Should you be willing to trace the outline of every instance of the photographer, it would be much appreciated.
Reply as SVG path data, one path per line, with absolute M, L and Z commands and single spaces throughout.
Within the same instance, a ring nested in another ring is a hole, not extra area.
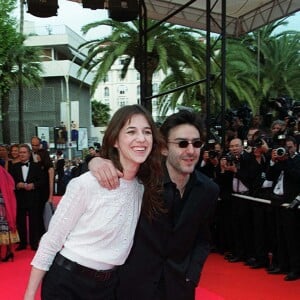
M 229 148 L 229 153 L 221 159 L 220 164 L 221 171 L 217 179 L 217 182 L 224 182 L 221 186 L 221 191 L 228 191 L 245 195 L 249 195 L 252 189 L 255 180 L 259 171 L 254 163 L 254 155 L 244 151 L 242 140 L 235 138 L 230 141 Z M 229 262 L 248 261 L 253 255 L 253 238 L 252 225 L 253 221 L 251 208 L 248 200 L 242 199 L 238 197 L 232 197 L 231 202 L 232 200 L 231 216 L 229 216 L 229 221 L 232 220 L 232 237 L 233 241 L 232 250 L 232 256 L 228 257 Z M 224 186 L 225 182 L 227 186 Z
M 268 257 L 268 253 L 271 248 L 268 229 L 270 210 L 270 206 L 259 202 L 254 201 L 250 203 L 249 208 L 252 214 L 254 245 L 253 243 L 254 250 L 253 254 L 254 254 L 253 258 L 248 264 L 251 268 L 256 269 L 260 268 L 267 267 L 269 262 Z M 252 184 L 252 187 L 250 191 L 250 195 L 259 198 L 263 198 L 261 187 L 265 179 L 266 174 L 269 163 L 268 152 L 270 151 L 266 142 L 262 137 L 258 131 L 253 137 L 253 139 L 247 142 L 251 145 L 251 153 L 253 156 L 253 168 L 257 175 Z
M 271 200 L 273 204 L 277 207 L 276 212 L 276 230 L 278 246 L 278 266 L 275 266 L 273 270 L 269 270 L 269 274 L 280 274 L 288 271 L 288 274 L 283 279 L 287 281 L 295 280 L 300 278 L 300 242 L 299 235 L 300 225 L 299 210 L 292 205 L 289 205 L 288 208 L 278 207 L 283 203 L 292 203 L 295 198 L 300 194 L 300 156 L 297 152 L 297 145 L 296 140 L 292 137 L 287 137 L 285 140 L 285 147 L 274 148 L 272 151 L 270 166 L 267 176 L 268 180 L 273 182 Z
M 215 181 L 219 172 L 220 174 L 220 169 L 219 160 L 222 154 L 222 149 L 221 144 L 214 139 L 209 139 L 205 144 L 202 151 L 201 156 L 202 160 L 197 164 L 197 169 L 210 178 Z M 222 231 L 224 227 L 221 220 L 226 212 L 224 210 L 222 201 L 218 201 L 213 221 L 211 227 L 212 242 L 211 251 L 218 251 L 223 252 L 224 250 L 222 239 Z
M 207 141 L 207 142 L 204 146 L 204 150 L 202 153 L 202 159 L 199 163 L 198 169 L 207 176 L 215 180 L 218 172 L 220 171 L 219 166 L 219 160 L 222 154 L 222 148 L 220 143 L 216 142 L 216 140 L 215 139 L 211 139 Z

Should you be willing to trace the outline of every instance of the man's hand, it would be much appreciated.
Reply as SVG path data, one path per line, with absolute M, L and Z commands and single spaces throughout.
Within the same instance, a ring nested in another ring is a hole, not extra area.
M 88 167 L 91 172 L 97 179 L 102 187 L 104 187 L 110 190 L 115 189 L 119 186 L 119 177 L 123 177 L 123 173 L 116 169 L 112 162 L 110 160 L 98 157 L 94 157 L 89 163 Z
M 300 195 L 298 195 L 287 207 L 287 209 L 297 209 L 299 207 L 300 203 Z
M 24 187 L 26 191 L 29 191 L 34 190 L 34 185 L 35 184 L 31 183 L 26 184 L 25 182 L 25 187 Z

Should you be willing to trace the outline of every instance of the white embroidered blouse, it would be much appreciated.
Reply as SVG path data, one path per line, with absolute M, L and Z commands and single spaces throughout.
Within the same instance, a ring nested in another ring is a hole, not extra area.
M 87 267 L 99 270 L 109 269 L 115 266 L 123 264 L 130 252 L 136 227 L 140 212 L 144 188 L 142 184 L 136 179 L 131 181 L 120 179 L 120 187 L 114 190 L 108 190 L 102 187 L 91 173 L 87 172 L 79 177 L 75 178 L 69 182 L 66 192 L 60 201 L 55 213 L 50 222 L 48 230 L 41 239 L 39 247 L 31 264 L 36 268 L 47 271 L 50 267 L 57 252 L 61 252 L 62 255 L 69 259 Z

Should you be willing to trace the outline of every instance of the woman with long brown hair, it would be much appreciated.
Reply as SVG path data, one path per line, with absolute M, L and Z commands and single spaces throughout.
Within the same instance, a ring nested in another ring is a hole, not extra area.
M 102 147 L 102 156 L 111 160 L 124 174 L 120 181 L 120 188 L 110 191 L 100 186 L 94 176 L 88 172 L 70 181 L 65 194 L 61 200 L 50 223 L 48 231 L 43 237 L 38 250 L 32 262 L 33 266 L 24 300 L 33 300 L 37 289 L 42 279 L 42 299 L 64 300 L 69 299 L 103 299 L 110 300 L 115 299 L 114 293 L 118 279 L 116 268 L 124 263 L 132 247 L 134 234 L 141 208 L 150 216 L 160 209 L 160 179 L 162 175 L 161 158 L 161 152 L 163 144 L 158 131 L 149 113 L 140 105 L 123 106 L 115 113 L 106 130 Z

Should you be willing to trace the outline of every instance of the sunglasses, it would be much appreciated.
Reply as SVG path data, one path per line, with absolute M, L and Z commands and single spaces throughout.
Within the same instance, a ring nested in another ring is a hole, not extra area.
M 200 148 L 202 145 L 202 141 L 198 140 L 194 141 L 182 140 L 181 141 L 175 142 L 170 141 L 167 143 L 171 143 L 176 144 L 180 147 L 178 148 L 187 148 L 189 144 L 192 144 L 194 148 Z

